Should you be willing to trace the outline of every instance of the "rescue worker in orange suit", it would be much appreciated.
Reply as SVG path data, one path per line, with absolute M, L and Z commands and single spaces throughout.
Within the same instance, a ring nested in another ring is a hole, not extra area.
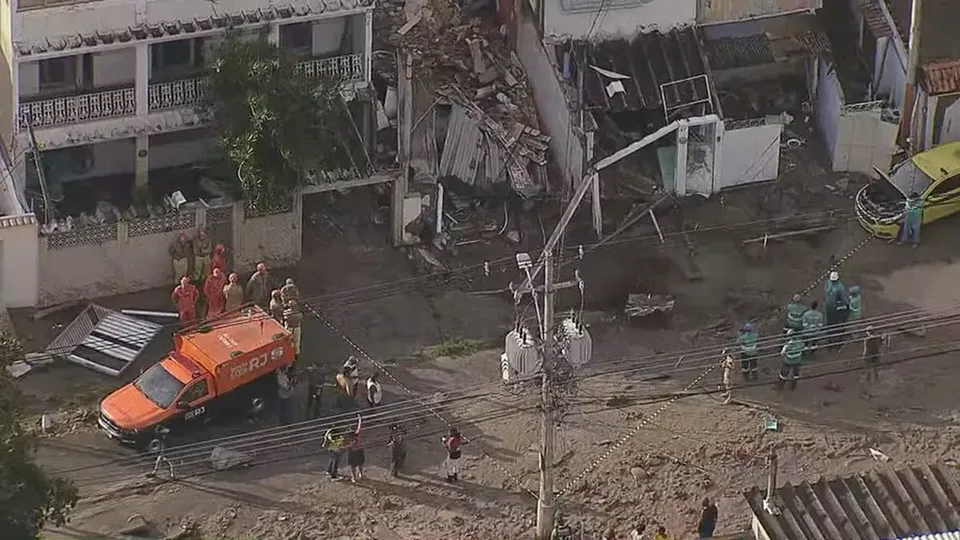
M 239 283 L 239 276 L 235 273 L 231 273 L 228 279 L 228 283 L 224 286 L 223 291 L 225 302 L 224 311 L 231 311 L 238 308 L 243 304 L 244 298 L 244 292 L 242 287 Z
M 271 290 L 269 280 L 269 275 L 265 263 L 259 263 L 255 272 L 250 278 L 245 289 L 244 294 L 248 301 L 253 302 L 262 307 L 267 307 L 271 296 Z
M 214 249 L 211 258 L 211 270 L 218 268 L 226 275 L 227 268 L 226 265 L 226 247 L 222 244 L 217 244 Z
M 197 236 L 193 243 L 193 252 L 194 260 L 193 277 L 195 282 L 202 283 L 210 275 L 211 257 L 212 245 L 205 228 L 202 227 L 198 229 Z
M 172 261 L 175 284 L 180 283 L 181 278 L 190 274 L 189 269 L 190 261 L 193 255 L 193 250 L 189 239 L 185 233 L 181 233 L 171 244 L 168 250 Z
M 207 318 L 216 316 L 220 314 L 224 311 L 225 301 L 225 296 L 224 289 L 227 283 L 227 279 L 220 268 L 214 268 L 210 277 L 208 277 L 204 285 L 204 293 L 207 300 Z
M 180 284 L 173 291 L 171 298 L 175 305 L 182 323 L 186 323 L 194 321 L 197 317 L 197 311 L 196 307 L 199 296 L 199 291 L 190 281 L 189 277 L 185 276 L 181 278 Z

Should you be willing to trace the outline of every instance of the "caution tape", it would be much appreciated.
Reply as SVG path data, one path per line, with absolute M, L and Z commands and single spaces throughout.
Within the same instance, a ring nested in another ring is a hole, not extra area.
M 596 470 L 603 462 L 667 409 L 671 405 L 682 397 L 722 364 L 721 361 L 709 367 L 680 392 L 667 401 L 651 415 L 646 417 L 635 427 L 609 447 L 602 455 L 591 463 L 588 467 L 569 482 L 557 493 L 557 498 L 561 497 L 578 484 L 587 476 Z M 822 274 L 799 293 L 802 297 L 808 294 L 827 277 L 830 273 L 837 270 L 858 251 L 872 240 L 873 236 L 868 237 L 855 246 L 842 257 L 836 261 Z M 781 307 L 770 320 L 776 321 L 785 308 Z
M 416 400 L 438 419 L 449 428 L 454 426 L 432 407 L 428 404 L 417 394 L 403 384 L 378 361 L 344 332 L 332 324 L 329 320 L 308 304 L 304 304 L 307 310 L 330 330 L 346 342 L 364 358 L 373 364 L 378 370 L 382 372 L 402 390 Z M 483 453 L 483 457 L 487 459 L 498 469 L 519 487 L 535 498 L 539 497 L 536 493 L 526 487 L 520 480 L 487 454 Z

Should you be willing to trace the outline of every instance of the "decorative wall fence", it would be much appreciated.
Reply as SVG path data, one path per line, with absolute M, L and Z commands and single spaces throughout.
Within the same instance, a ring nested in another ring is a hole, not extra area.
M 48 306 L 72 300 L 129 293 L 160 287 L 173 287 L 175 281 L 168 250 L 170 244 L 182 231 L 193 237 L 198 227 L 204 226 L 209 229 L 213 242 L 226 244 L 232 257 L 234 271 L 249 273 L 261 260 L 274 267 L 295 264 L 301 257 L 301 203 L 298 195 L 289 212 L 258 217 L 245 218 L 242 202 L 210 207 L 200 202 L 186 205 L 178 212 L 152 218 L 133 220 L 55 233 L 40 237 L 39 306 Z

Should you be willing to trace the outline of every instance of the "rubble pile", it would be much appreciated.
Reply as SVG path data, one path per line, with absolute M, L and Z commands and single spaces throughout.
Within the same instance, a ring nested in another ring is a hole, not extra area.
M 544 188 L 547 144 L 550 139 L 540 131 L 535 105 L 520 61 L 509 45 L 505 32 L 490 21 L 476 17 L 468 17 L 455 3 L 438 0 L 408 0 L 404 2 L 380 3 L 377 36 L 382 40 L 381 47 L 408 51 L 413 57 L 413 77 L 419 81 L 427 81 L 436 91 L 436 103 L 454 106 L 450 123 L 439 168 L 440 176 L 453 176 L 463 183 L 483 190 L 483 184 L 508 179 L 512 188 L 523 196 L 532 196 Z

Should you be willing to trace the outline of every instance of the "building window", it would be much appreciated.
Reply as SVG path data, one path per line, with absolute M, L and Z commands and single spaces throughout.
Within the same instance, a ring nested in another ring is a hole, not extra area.
M 77 57 L 71 56 L 69 57 L 62 57 L 43 60 L 39 61 L 39 82 L 41 89 L 72 87 L 77 85 Z
M 202 39 L 188 39 L 155 44 L 151 46 L 151 74 L 156 75 L 160 74 L 173 75 L 191 70 L 202 65 Z
M 292 53 L 299 54 L 309 54 L 312 52 L 313 32 L 313 23 L 307 22 L 284 25 L 280 27 L 280 42 L 281 48 Z

